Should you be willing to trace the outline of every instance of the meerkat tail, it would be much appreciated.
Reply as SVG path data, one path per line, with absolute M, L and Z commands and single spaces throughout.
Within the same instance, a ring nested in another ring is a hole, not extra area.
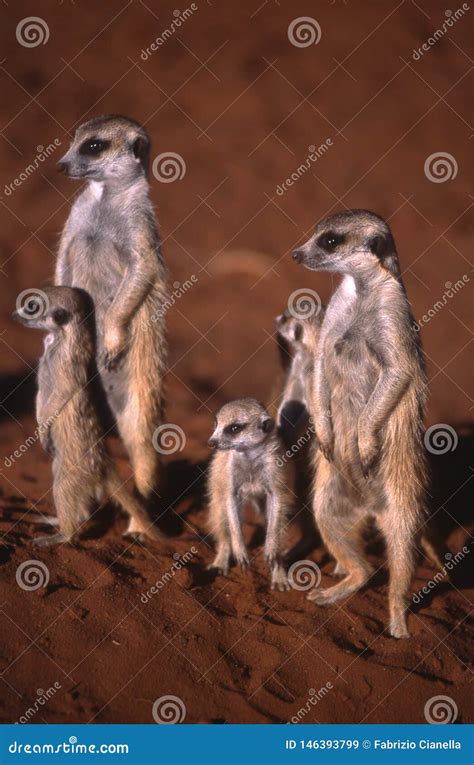
M 106 483 L 107 493 L 118 503 L 119 503 L 131 518 L 131 523 L 130 532 L 142 533 L 147 535 L 151 539 L 158 541 L 163 539 L 162 535 L 154 525 L 151 519 L 140 501 L 131 494 L 123 485 L 118 473 L 114 470 L 110 470 L 106 479 Z

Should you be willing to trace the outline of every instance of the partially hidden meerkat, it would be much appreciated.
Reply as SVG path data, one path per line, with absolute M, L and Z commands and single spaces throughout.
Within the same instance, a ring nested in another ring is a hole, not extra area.
M 414 332 L 412 313 L 401 276 L 396 248 L 390 228 L 382 218 L 366 210 L 353 210 L 330 216 L 317 225 L 314 235 L 292 254 L 295 260 L 312 270 L 340 273 L 344 277 L 329 302 L 321 330 L 320 352 L 316 358 L 312 409 L 319 449 L 315 477 L 314 509 L 317 524 L 326 546 L 337 562 L 337 572 L 345 577 L 331 588 L 313 590 L 307 597 L 319 605 L 332 603 L 360 589 L 371 576 L 371 568 L 363 553 L 362 533 L 367 519 L 373 518 L 385 537 L 390 574 L 389 594 L 390 634 L 397 638 L 409 637 L 406 614 L 416 561 L 417 546 L 427 519 L 427 464 L 423 444 L 423 417 L 427 391 L 423 354 L 418 333 Z M 440 566 L 435 552 L 427 541 L 427 550 Z
M 284 377 L 278 410 L 276 417 L 278 430 L 284 443 L 286 459 L 291 459 L 294 464 L 295 520 L 299 526 L 301 537 L 299 541 L 288 553 L 289 559 L 299 559 L 315 546 L 318 540 L 312 509 L 313 455 L 315 436 L 314 424 L 310 414 L 312 401 L 311 394 L 315 360 L 319 351 L 319 340 L 324 312 L 322 305 L 316 314 L 308 316 L 298 316 L 288 309 L 276 317 L 277 340 Z
M 281 364 L 284 372 L 284 382 L 277 414 L 277 423 L 285 445 L 289 448 L 293 447 L 300 437 L 306 433 L 311 426 L 310 419 L 311 393 L 315 358 L 318 352 L 318 346 L 324 311 L 322 306 L 316 315 L 305 317 L 299 317 L 294 315 L 287 309 L 276 318 L 277 341 L 280 353 Z
M 87 185 L 74 202 L 61 236 L 54 284 L 82 288 L 90 294 L 94 304 L 97 332 L 97 363 L 105 393 L 131 460 L 137 489 L 147 499 L 157 483 L 158 454 L 153 444 L 153 434 L 162 419 L 163 385 L 166 357 L 166 347 L 163 305 L 166 301 L 167 279 L 147 178 L 150 141 L 145 129 L 131 119 L 113 115 L 94 118 L 78 127 L 70 148 L 58 164 L 69 178 L 87 181 Z
M 53 493 L 59 533 L 35 539 L 35 544 L 45 545 L 72 541 L 89 518 L 95 506 L 107 496 L 117 501 L 130 516 L 130 523 L 126 533 L 137 535 L 146 534 L 155 539 L 161 538 L 148 516 L 141 502 L 126 490 L 107 452 L 104 440 L 104 433 L 96 407 L 97 398 L 100 394 L 95 356 L 95 338 L 92 301 L 87 293 L 82 290 L 63 287 L 52 287 L 42 290 L 44 301 L 37 301 L 32 297 L 22 309 L 14 312 L 14 318 L 27 326 L 48 332 L 38 370 L 38 391 L 36 405 L 39 438 L 43 446 L 53 459 Z
M 242 567 L 247 567 L 249 561 L 242 533 L 241 515 L 245 504 L 251 501 L 258 511 L 265 513 L 267 525 L 264 549 L 265 557 L 271 571 L 271 587 L 281 590 L 288 589 L 288 582 L 282 558 L 282 547 L 287 519 L 291 504 L 287 463 L 281 461 L 282 444 L 275 427 L 275 423 L 264 406 L 254 399 L 246 398 L 228 403 L 221 407 L 216 416 L 215 428 L 208 444 L 216 449 L 209 470 L 209 510 L 210 528 L 217 545 L 217 554 L 211 566 L 227 576 L 232 558 Z

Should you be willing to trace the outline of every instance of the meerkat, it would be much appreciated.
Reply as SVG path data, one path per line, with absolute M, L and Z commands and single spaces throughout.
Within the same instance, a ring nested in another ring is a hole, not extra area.
M 55 285 L 83 288 L 91 295 L 95 309 L 97 336 L 97 365 L 108 402 L 131 460 L 137 489 L 144 498 L 149 498 L 157 482 L 158 454 L 153 444 L 153 434 L 162 419 L 163 401 L 163 380 L 166 358 L 166 347 L 163 305 L 167 294 L 167 277 L 147 181 L 150 140 L 144 128 L 129 118 L 111 115 L 92 119 L 78 127 L 70 148 L 58 164 L 69 178 L 87 181 L 87 185 L 75 200 L 61 236 L 55 278 Z
M 232 558 L 242 567 L 248 566 L 249 560 L 243 538 L 241 524 L 241 513 L 245 503 L 252 502 L 258 511 L 266 512 L 267 525 L 264 554 L 271 571 L 271 587 L 281 590 L 288 589 L 288 581 L 282 559 L 282 546 L 287 518 L 291 504 L 288 477 L 288 464 L 281 460 L 282 444 L 275 427 L 275 422 L 263 405 L 251 397 L 226 404 L 217 413 L 214 431 L 208 443 L 217 450 L 211 462 L 209 476 L 210 527 L 217 544 L 217 553 L 211 567 L 227 576 Z
M 107 495 L 118 502 L 131 517 L 126 534 L 146 534 L 155 539 L 160 538 L 140 501 L 134 498 L 125 488 L 107 452 L 104 441 L 104 433 L 96 407 L 98 375 L 95 359 L 95 338 L 92 301 L 87 293 L 82 290 L 63 287 L 52 287 L 43 289 L 44 305 L 31 298 L 23 309 L 14 312 L 14 318 L 27 326 L 47 332 L 38 369 L 38 390 L 36 404 L 39 437 L 44 449 L 53 457 L 53 494 L 57 515 L 59 533 L 33 540 L 36 545 L 48 545 L 61 542 L 70 542 L 89 518 L 93 507 Z
M 324 311 L 322 307 L 317 315 L 305 318 L 295 317 L 287 308 L 283 313 L 276 317 L 277 341 L 280 352 L 280 359 L 285 378 L 277 415 L 277 423 L 285 445 L 289 448 L 294 446 L 299 437 L 303 436 L 310 428 L 310 406 L 312 381 L 315 357 L 318 351 L 318 344 Z
M 389 594 L 390 634 L 397 638 L 409 637 L 406 614 L 411 583 L 415 570 L 417 546 L 427 519 L 427 464 L 423 444 L 423 419 L 427 390 L 423 354 L 418 333 L 414 331 L 411 309 L 401 276 L 395 243 L 389 227 L 383 219 L 367 210 L 353 210 L 330 216 L 317 225 L 314 235 L 292 254 L 295 260 L 310 269 L 341 274 L 343 279 L 329 302 L 321 330 L 320 352 L 316 359 L 311 412 L 314 420 L 319 451 L 316 458 L 314 509 L 317 524 L 326 546 L 337 562 L 337 572 L 345 577 L 333 587 L 312 590 L 308 598 L 318 604 L 330 604 L 355 592 L 367 582 L 372 570 L 363 553 L 362 532 L 368 519 L 373 518 L 385 537 L 390 574 Z

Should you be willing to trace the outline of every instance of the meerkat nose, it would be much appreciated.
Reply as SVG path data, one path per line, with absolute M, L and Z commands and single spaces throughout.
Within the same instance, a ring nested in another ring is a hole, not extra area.
M 210 438 L 208 441 L 208 445 L 211 447 L 216 447 L 218 443 L 217 439 L 213 438 Z
M 294 251 L 293 250 L 292 257 L 297 263 L 301 263 L 303 259 L 303 253 L 301 249 L 298 249 Z
M 57 167 L 59 171 L 65 173 L 68 171 L 69 167 L 69 162 L 61 160 L 57 163 Z

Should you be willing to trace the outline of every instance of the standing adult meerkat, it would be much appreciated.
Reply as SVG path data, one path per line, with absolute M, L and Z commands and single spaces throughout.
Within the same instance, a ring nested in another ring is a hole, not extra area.
M 41 299 L 30 298 L 25 307 L 14 313 L 14 318 L 29 327 L 47 331 L 43 354 L 39 363 L 36 408 L 39 438 L 44 448 L 53 457 L 53 493 L 59 529 L 59 534 L 36 539 L 35 543 L 44 545 L 71 541 L 88 519 L 95 505 L 107 495 L 118 502 L 131 517 L 126 534 L 146 534 L 155 539 L 161 539 L 141 503 L 126 490 L 106 450 L 103 429 L 96 408 L 97 399 L 100 393 L 95 357 L 95 346 L 93 308 L 89 295 L 81 290 L 61 287 L 43 289 Z
M 310 269 L 340 273 L 343 277 L 328 305 L 321 333 L 321 351 L 316 361 L 312 411 L 320 453 L 317 459 L 314 505 L 317 524 L 327 547 L 336 560 L 338 573 L 345 575 L 341 582 L 327 589 L 316 589 L 307 597 L 320 605 L 332 603 L 360 589 L 369 578 L 372 569 L 363 554 L 362 533 L 366 520 L 372 516 L 385 536 L 390 573 L 389 598 L 390 634 L 397 638 L 408 637 L 406 613 L 416 560 L 417 545 L 427 518 L 426 494 L 428 473 L 423 444 L 423 418 L 427 389 L 423 356 L 419 336 L 412 328 L 413 318 L 401 276 L 395 244 L 389 226 L 381 217 L 364 210 L 354 210 L 333 215 L 320 222 L 310 240 L 292 254 L 295 260 Z
M 68 151 L 58 164 L 69 178 L 89 181 L 75 201 L 61 236 L 55 279 L 55 284 L 85 289 L 91 296 L 94 304 L 97 332 L 97 363 L 106 396 L 131 459 L 137 488 L 142 497 L 148 497 L 157 483 L 158 454 L 153 445 L 153 434 L 162 419 L 164 374 L 166 357 L 165 327 L 162 307 L 166 299 L 166 274 L 146 175 L 150 148 L 149 138 L 142 126 L 127 117 L 105 116 L 92 119 L 79 127 Z
M 257 510 L 266 513 L 267 526 L 264 550 L 265 557 L 271 570 L 271 587 L 283 590 L 288 589 L 288 581 L 282 559 L 282 547 L 288 514 L 291 504 L 288 475 L 289 464 L 281 460 L 282 445 L 275 428 L 275 423 L 263 405 L 251 397 L 227 403 L 217 412 L 214 431 L 208 443 L 217 450 L 211 462 L 209 474 L 210 527 L 217 544 L 217 554 L 211 567 L 227 575 L 232 557 L 241 566 L 246 567 L 249 563 L 241 528 L 241 514 L 245 503 L 252 502 Z

